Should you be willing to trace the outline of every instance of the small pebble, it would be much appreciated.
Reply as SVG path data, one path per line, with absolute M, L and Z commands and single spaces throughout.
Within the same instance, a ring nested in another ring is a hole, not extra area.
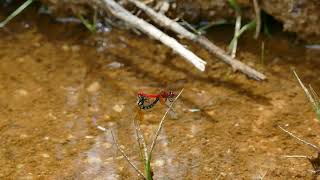
M 123 159 L 123 156 L 120 156 L 116 157 L 116 161 L 117 160 Z
M 213 110 L 206 112 L 211 116 L 215 115 L 215 111 Z
M 108 149 L 112 147 L 112 144 L 110 143 L 103 143 L 103 147 L 106 149 Z
M 101 163 L 101 159 L 97 157 L 91 156 L 89 156 L 87 160 L 88 163 L 91 164 L 100 164 Z
M 49 154 L 45 153 L 42 153 L 41 156 L 45 158 L 49 158 L 50 157 Z
M 110 120 L 110 116 L 107 114 L 106 114 L 102 117 L 106 120 Z
M 47 140 L 51 139 L 47 136 L 43 138 L 45 139 L 43 140 Z
M 27 91 L 23 89 L 18 89 L 20 90 L 16 90 L 17 95 L 22 96 L 27 96 L 28 95 L 28 91 Z
M 113 110 L 120 113 L 121 112 L 123 111 L 124 107 L 124 105 L 120 105 L 116 104 L 118 105 L 113 106 Z
M 71 45 L 71 50 L 74 52 L 76 52 L 80 50 L 80 46 L 78 45 L 73 45 L 72 47 Z
M 22 134 L 21 133 L 20 138 L 27 138 L 29 136 L 26 134 Z
M 67 51 L 71 50 L 70 49 L 70 47 L 69 46 L 65 44 L 65 45 L 62 46 L 62 50 Z
M 91 139 L 95 137 L 91 136 L 88 135 L 84 137 L 87 139 Z
M 112 127 L 115 126 L 115 122 L 108 122 L 107 125 L 108 127 Z
M 155 166 L 159 167 L 163 167 L 165 165 L 165 161 L 161 159 L 157 159 L 154 163 Z
M 94 93 L 98 91 L 100 89 L 100 85 L 99 82 L 95 81 L 96 82 L 91 83 L 87 88 L 86 90 L 90 93 Z
M 113 157 L 108 157 L 110 158 L 105 159 L 105 161 L 113 161 Z
M 208 167 L 204 167 L 204 170 L 207 171 L 212 171 L 213 169 Z
M 110 69 L 117 69 L 123 66 L 124 65 L 118 62 L 112 62 L 110 63 L 106 66 Z

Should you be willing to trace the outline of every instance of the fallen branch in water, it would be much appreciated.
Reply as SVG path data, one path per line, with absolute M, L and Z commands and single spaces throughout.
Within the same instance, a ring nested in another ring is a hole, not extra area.
M 131 13 L 125 9 L 116 2 L 113 0 L 103 0 L 104 4 L 105 2 L 105 7 L 116 17 L 124 21 L 131 26 L 138 29 L 148 35 L 158 40 L 167 46 L 171 48 L 183 57 L 189 62 L 193 64 L 195 67 L 201 71 L 204 71 L 205 69 L 206 62 L 204 61 L 192 52 L 187 49 L 176 40 L 173 38 L 164 33 L 157 28 L 151 24 L 142 19 L 135 16 Z
M 222 49 L 214 44 L 205 37 L 203 36 L 198 36 L 194 34 L 187 30 L 178 23 L 172 20 L 163 14 L 155 12 L 152 8 L 150 8 L 143 3 L 137 0 L 127 0 L 137 6 L 139 8 L 143 10 L 146 14 L 150 16 L 151 19 L 161 26 L 165 27 L 172 30 L 173 31 L 183 37 L 198 43 L 206 49 L 211 53 L 215 55 L 220 59 L 226 63 L 232 66 L 233 69 L 238 70 L 252 78 L 258 80 L 265 80 L 266 76 L 263 74 L 250 67 L 238 60 L 226 54 L 226 52 Z

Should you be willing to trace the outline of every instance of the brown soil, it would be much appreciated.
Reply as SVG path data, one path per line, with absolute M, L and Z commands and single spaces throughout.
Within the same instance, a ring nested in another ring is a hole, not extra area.
M 289 32 L 295 33 L 299 38 L 310 42 L 319 43 L 320 41 L 320 10 L 319 12 L 320 4 L 320 0 L 265 0 L 260 2 L 260 6 L 262 10 L 283 24 L 283 30 Z M 202 20 L 214 21 L 223 19 L 234 19 L 235 14 L 227 0 L 176 0 L 170 5 L 172 5 L 168 14 L 171 14 L 175 18 L 179 17 L 191 22 L 191 21 L 196 23 Z M 58 15 L 64 14 L 65 15 L 77 15 L 82 14 L 92 16 L 94 9 L 105 9 L 100 7 L 97 4 L 95 0 L 41 0 L 42 3 L 48 6 L 51 11 Z M 248 19 L 255 19 L 252 0 L 237 0 L 242 9 L 243 16 Z
M 318 145 L 320 127 L 310 106 L 289 69 L 294 66 L 305 82 L 312 82 L 316 90 L 320 91 L 319 51 L 305 50 L 301 44 L 295 44 L 293 39 L 281 33 L 273 33 L 272 39 L 263 38 L 254 41 L 251 33 L 240 40 L 239 58 L 264 72 L 268 77 L 268 81 L 262 82 L 253 81 L 239 73 L 235 73 L 227 66 L 194 44 L 189 47 L 209 62 L 205 73 L 199 72 L 180 57 L 164 46 L 143 36 L 139 36 L 132 33 L 116 30 L 109 33 L 95 35 L 91 34 L 80 24 L 63 25 L 48 17 L 38 17 L 33 10 L 27 10 L 5 28 L 0 30 L 0 168 L 0 179 L 137 179 L 136 174 L 116 149 L 109 132 L 103 133 L 96 128 L 96 124 L 113 129 L 117 139 L 134 162 L 139 164 L 139 159 L 132 120 L 136 112 L 136 93 L 141 90 L 148 92 L 157 92 L 165 82 L 174 86 L 178 90 L 183 87 L 184 91 L 174 108 L 178 116 L 177 120 L 169 117 L 160 136 L 153 160 L 155 179 L 244 179 L 256 179 L 262 174 L 266 173 L 265 179 L 309 179 L 313 176 L 309 171 L 312 167 L 307 161 L 300 159 L 285 159 L 282 155 L 315 155 L 313 151 L 295 141 L 279 129 L 279 124 L 291 131 Z M 150 140 L 165 109 L 160 104 L 146 113 L 145 119 L 141 124 L 146 136 Z M 207 35 L 221 47 L 226 47 L 233 32 L 232 27 L 221 27 L 214 30 Z M 260 61 L 260 44 L 265 41 L 266 53 L 264 66 Z M 190 111 L 199 108 L 199 113 Z
M 320 5 L 320 1 L 316 0 L 265 0 L 259 1 L 261 9 L 268 14 L 283 24 L 283 30 L 286 31 L 295 33 L 299 38 L 310 41 L 316 42 L 320 42 L 320 25 L 319 27 L 320 19 L 320 10 L 319 12 Z M 217 0 L 213 1 L 209 0 L 177 0 L 177 14 L 184 14 L 188 20 L 193 19 L 205 19 L 211 21 L 221 18 L 234 18 L 234 12 L 229 4 L 227 0 Z M 241 7 L 243 11 L 243 16 L 248 17 L 252 19 L 255 17 L 253 9 L 253 4 L 252 0 L 237 0 Z

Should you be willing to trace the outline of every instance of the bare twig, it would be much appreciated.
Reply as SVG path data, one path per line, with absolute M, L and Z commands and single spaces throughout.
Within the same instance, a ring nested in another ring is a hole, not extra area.
M 151 145 L 150 152 L 149 154 L 152 155 L 152 153 L 156 144 L 157 139 L 160 133 L 162 128 L 165 121 L 165 119 L 169 111 L 172 109 L 173 105 L 179 97 L 183 91 L 185 89 L 182 89 L 174 100 L 170 105 L 162 118 L 160 122 L 157 130 L 155 136 Z
M 309 157 L 304 155 L 285 155 L 282 157 L 287 158 L 300 158 L 309 159 Z
M 187 49 L 173 38 L 167 35 L 151 24 L 147 22 L 142 19 L 135 16 L 121 6 L 113 0 L 103 0 L 107 9 L 115 16 L 129 24 L 131 26 L 136 28 L 150 36 L 158 40 L 167 46 L 171 48 L 183 57 L 189 62 L 193 64 L 195 67 L 201 71 L 204 71 L 205 69 L 206 62 L 204 61 L 192 52 Z
M 320 148 L 315 145 L 304 140 L 298 137 L 292 133 L 285 129 L 280 126 L 279 127 L 279 128 L 294 138 L 303 143 L 314 149 L 318 152 L 320 152 Z
M 263 180 L 267 174 L 268 171 L 262 172 L 261 168 L 259 174 L 258 178 L 259 180 Z
M 316 103 L 309 91 L 302 82 L 297 74 L 295 70 L 293 70 L 295 76 L 299 83 L 301 87 L 305 93 L 309 100 L 315 108 L 316 104 Z
M 261 30 L 261 11 L 257 0 L 253 0 L 254 7 L 256 18 L 256 29 L 254 37 L 256 39 L 258 38 Z
M 139 147 L 140 152 L 142 148 L 144 152 L 143 158 L 146 163 L 148 156 L 148 151 L 147 147 L 143 134 L 141 132 L 140 126 L 139 122 L 135 120 L 135 118 L 133 119 L 136 133 L 136 136 Z
M 172 20 L 163 14 L 155 12 L 155 11 L 147 6 L 141 2 L 137 0 L 128 0 L 131 2 L 141 9 L 145 11 L 150 17 L 152 20 L 161 26 L 168 28 L 175 32 L 181 36 L 188 39 L 198 43 L 206 49 L 211 53 L 215 55 L 220 59 L 226 63 L 230 65 L 236 70 L 238 70 L 252 78 L 258 80 L 265 80 L 266 76 L 263 74 L 246 65 L 240 61 L 231 57 L 231 56 L 227 55 L 225 51 L 219 47 L 214 44 L 205 37 L 203 36 L 198 36 L 194 34 L 187 30 L 178 23 Z
M 142 172 L 133 164 L 129 158 L 125 153 L 120 147 L 115 138 L 112 130 L 110 130 L 113 140 L 118 150 L 120 151 L 122 155 L 135 170 L 137 173 L 145 179 L 146 179 L 146 178 Z

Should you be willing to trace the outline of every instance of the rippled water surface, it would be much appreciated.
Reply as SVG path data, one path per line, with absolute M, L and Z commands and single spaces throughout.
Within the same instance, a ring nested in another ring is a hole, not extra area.
M 282 125 L 316 143 L 319 136 L 320 129 L 310 106 L 292 75 L 289 67 L 295 67 L 305 81 L 313 83 L 316 90 L 320 90 L 319 67 L 319 52 L 315 50 L 305 50 L 302 44 L 294 43 L 294 38 L 275 32 L 271 39 L 263 38 L 255 42 L 250 35 L 241 40 L 238 57 L 266 74 L 269 80 L 265 82 L 256 82 L 231 69 L 196 45 L 188 44 L 191 49 L 208 61 L 207 71 L 203 73 L 199 72 L 175 53 L 157 42 L 130 32 L 116 30 L 95 35 L 89 33 L 81 24 L 73 23 L 64 24 L 44 15 L 40 17 L 31 8 L 0 31 L 0 179 L 138 179 L 137 175 L 121 155 L 114 144 L 110 131 L 112 129 L 118 142 L 135 164 L 142 168 L 132 120 L 137 113 L 136 94 L 140 91 L 156 93 L 166 84 L 170 84 L 176 92 L 184 87 L 184 92 L 173 108 L 177 117 L 168 117 L 154 153 L 152 164 L 155 179 L 256 179 L 265 174 L 267 179 L 297 179 L 310 177 L 310 164 L 300 159 L 282 159 L 281 155 L 300 154 L 313 155 L 311 150 L 297 143 L 279 130 L 278 125 Z M 145 114 L 141 127 L 149 145 L 165 110 L 164 106 L 158 104 Z M 209 35 L 219 46 L 226 47 L 233 31 L 231 27 L 214 28 Z M 265 65 L 260 62 L 260 47 L 262 39 L 266 44 Z M 107 132 L 100 131 L 97 126 L 105 127 Z M 0 14 L 1 20 L 5 14 Z

